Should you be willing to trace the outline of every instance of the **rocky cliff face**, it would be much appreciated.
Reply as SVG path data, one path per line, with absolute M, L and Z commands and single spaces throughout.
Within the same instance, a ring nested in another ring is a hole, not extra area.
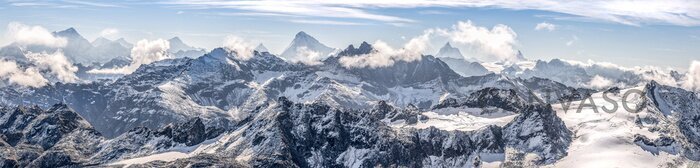
M 410 108 L 399 110 L 382 102 L 378 103 L 372 110 L 362 111 L 337 109 L 327 105 L 317 103 L 311 104 L 294 103 L 285 98 L 280 98 L 277 102 L 256 112 L 239 128 L 224 136 L 223 141 L 214 148 L 222 158 L 233 158 L 241 164 L 257 167 L 281 166 L 304 167 L 335 167 L 378 166 L 437 167 L 471 167 L 483 164 L 481 160 L 482 155 L 506 156 L 510 162 L 522 162 L 526 158 L 519 158 L 516 154 L 535 154 L 541 156 L 534 164 L 550 163 L 566 155 L 566 149 L 571 138 L 571 134 L 553 112 L 550 107 L 542 106 L 529 107 L 518 117 L 505 127 L 489 126 L 473 131 L 446 131 L 431 127 L 426 129 L 397 129 L 389 127 L 385 121 L 401 114 L 411 115 Z M 506 153 L 506 147 L 520 152 L 515 154 Z M 538 144 L 533 146 L 528 144 Z
M 2 161 L 0 167 L 43 167 L 86 166 L 106 163 L 119 159 L 148 155 L 179 146 L 192 146 L 219 135 L 228 127 L 206 127 L 200 118 L 196 118 L 188 122 L 172 124 L 155 131 L 142 127 L 136 128 L 124 134 L 113 139 L 106 139 L 98 132 L 82 117 L 64 104 L 56 104 L 46 111 L 36 106 L 28 107 L 21 106 L 16 108 L 4 107 L 0 110 L 0 152 Z
M 43 110 L 36 106 L 30 107 L 19 107 L 15 108 L 3 107 L 1 111 L 0 128 L 3 144 L 1 148 L 4 163 L 3 167 L 56 167 L 72 165 L 79 165 L 89 159 L 85 156 L 89 155 L 96 150 L 96 144 L 100 143 L 103 139 L 99 133 L 84 119 L 70 109 L 64 104 L 57 104 L 47 110 Z

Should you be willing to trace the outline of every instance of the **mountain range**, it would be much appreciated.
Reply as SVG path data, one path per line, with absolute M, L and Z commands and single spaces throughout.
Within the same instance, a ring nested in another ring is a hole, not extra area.
M 278 56 L 271 53 L 261 44 L 256 47 L 251 58 L 241 58 L 238 51 L 227 48 L 216 48 L 209 51 L 189 46 L 176 37 L 169 40 L 171 53 L 178 56 L 141 65 L 133 73 L 98 79 L 80 75 L 81 81 L 72 83 L 54 82 L 42 87 L 24 87 L 9 84 L 0 88 L 0 167 L 88 167 L 95 166 L 174 167 L 488 167 L 588 167 L 599 165 L 640 167 L 652 165 L 673 167 L 694 165 L 699 159 L 700 134 L 698 93 L 679 88 L 677 83 L 660 83 L 656 79 L 682 79 L 684 74 L 668 74 L 652 70 L 630 70 L 592 64 L 588 65 L 557 59 L 549 61 L 528 61 L 519 53 L 523 61 L 515 64 L 498 64 L 467 60 L 458 50 L 447 43 L 436 56 L 420 55 L 419 59 L 410 61 L 398 60 L 385 67 L 345 67 L 341 60 L 376 53 L 375 47 L 366 42 L 340 49 L 330 48 L 302 31 L 296 34 L 288 48 Z M 90 43 L 71 28 L 54 34 L 70 39 L 65 51 L 68 57 L 79 65 L 78 75 L 92 68 L 122 67 L 131 63 L 129 51 L 133 46 L 122 39 L 114 40 L 99 38 Z M 82 53 L 102 51 L 105 63 L 97 65 L 83 63 L 95 61 L 71 52 Z M 301 51 L 316 53 L 319 64 L 298 63 Z M 0 52 L 23 54 L 24 50 L 9 45 Z M 620 105 L 614 113 L 596 112 L 602 107 L 608 108 L 613 104 Z M 634 105 L 640 112 L 627 112 L 622 106 Z M 8 55 L 2 59 L 22 59 L 24 55 Z M 603 79 L 611 81 L 609 85 L 593 85 Z M 638 90 L 639 94 L 626 95 L 630 90 Z M 582 112 L 567 111 L 581 108 Z M 587 163 L 581 161 L 596 158 Z

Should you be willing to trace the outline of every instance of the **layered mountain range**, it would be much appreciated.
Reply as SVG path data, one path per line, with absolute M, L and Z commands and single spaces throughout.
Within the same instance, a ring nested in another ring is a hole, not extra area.
M 236 51 L 226 48 L 217 48 L 197 56 L 194 51 L 202 50 L 185 45 L 180 38 L 170 39 L 170 53 L 183 55 L 142 65 L 132 73 L 103 80 L 83 78 L 81 82 L 67 83 L 56 82 L 43 87 L 24 87 L 10 85 L 0 88 L 0 167 L 118 166 L 157 167 L 213 166 L 218 167 L 506 167 L 559 166 L 576 167 L 575 160 L 590 157 L 582 152 L 604 149 L 605 145 L 619 147 L 622 155 L 625 151 L 646 152 L 651 156 L 664 154 L 656 165 L 681 166 L 691 164 L 700 159 L 697 153 L 700 125 L 695 124 L 699 115 L 697 93 L 658 83 L 642 73 L 626 71 L 607 71 L 606 67 L 583 66 L 559 60 L 530 62 L 506 65 L 502 63 L 498 73 L 488 69 L 485 63 L 465 59 L 458 49 L 446 44 L 437 56 L 425 55 L 414 61 L 397 61 L 386 67 L 345 67 L 340 59 L 360 57 L 377 52 L 371 44 L 364 42 L 337 50 L 326 46 L 304 32 L 300 32 L 280 56 L 272 54 L 261 44 L 256 47 L 251 58 L 241 58 Z M 608 94 L 619 100 L 630 87 L 642 91 L 632 100 L 641 113 L 620 112 L 606 116 L 589 113 L 566 112 L 562 106 L 572 103 L 576 108 L 596 99 L 592 107 L 605 106 L 602 96 Z M 131 47 L 122 39 L 113 41 L 100 38 L 91 43 L 69 42 L 69 46 L 88 46 L 80 53 L 96 50 L 106 52 L 101 56 L 126 59 L 109 59 L 99 67 L 119 67 L 129 64 L 129 52 L 119 53 Z M 615 81 L 625 86 L 595 89 L 582 84 L 599 77 L 612 78 L 613 75 L 623 75 Z M 599 123 L 621 131 L 613 136 L 617 141 L 601 144 L 592 143 L 589 139 L 611 140 L 595 132 L 601 130 L 587 123 Z M 319 65 L 290 61 L 302 50 L 324 54 Z M 67 37 L 77 33 L 73 28 L 55 34 Z M 23 55 L 8 55 L 3 59 L 21 59 Z M 12 51 L 11 46 L 3 48 L 3 52 Z

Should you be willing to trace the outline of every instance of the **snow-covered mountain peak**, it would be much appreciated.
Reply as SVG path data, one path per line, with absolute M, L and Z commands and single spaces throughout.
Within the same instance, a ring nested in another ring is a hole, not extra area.
M 120 38 L 114 41 L 116 42 L 127 48 L 132 48 L 133 46 L 133 44 L 127 41 L 123 38 Z
M 269 50 L 261 43 L 253 50 L 260 52 L 269 52 Z
M 294 58 L 300 55 L 305 55 L 309 52 L 316 52 L 320 58 L 325 58 L 329 53 L 333 52 L 334 49 L 323 44 L 313 37 L 302 31 L 301 31 L 295 35 L 295 37 L 290 44 L 284 51 L 280 56 L 284 58 Z
M 369 54 L 373 49 L 373 47 L 368 43 L 363 41 L 358 48 L 355 48 L 352 44 L 348 46 L 348 47 L 337 54 L 339 56 L 353 56 L 365 54 Z
M 71 27 L 67 29 L 66 30 L 54 32 L 55 35 L 65 37 L 82 37 L 75 28 Z
M 448 41 L 439 51 L 436 55 L 436 57 L 440 57 L 455 58 L 463 58 L 463 56 L 459 50 L 459 49 L 456 48 L 451 46 L 451 45 Z
M 168 40 L 168 41 L 170 45 L 168 52 L 172 54 L 175 58 L 183 58 L 185 57 L 190 58 L 196 58 L 205 54 L 207 52 L 203 49 L 191 46 L 185 43 L 181 38 L 177 37 L 174 37 Z
M 301 31 L 296 34 L 294 40 L 293 38 L 292 44 L 305 45 L 316 44 L 320 44 L 322 45 L 319 41 L 310 35 L 304 32 L 305 31 Z
M 114 42 L 110 40 L 103 37 L 99 37 L 95 39 L 91 44 L 94 46 L 98 46 L 107 44 L 112 42 Z
M 176 53 L 174 52 L 183 51 L 194 50 L 198 50 L 197 48 L 190 46 L 186 44 L 178 37 L 174 37 L 168 40 L 170 46 L 169 52 Z

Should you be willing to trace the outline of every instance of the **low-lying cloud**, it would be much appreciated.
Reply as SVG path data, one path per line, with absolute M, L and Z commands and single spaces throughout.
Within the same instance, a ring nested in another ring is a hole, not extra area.
M 22 51 L 26 59 L 25 63 L 21 65 L 14 61 L 10 60 L 0 60 L 0 79 L 9 81 L 10 83 L 29 87 L 41 87 L 47 85 L 50 81 L 43 75 L 49 75 L 60 82 L 71 83 L 79 81 L 75 73 L 79 70 L 66 58 L 61 49 L 58 49 L 52 52 L 42 51 L 44 52 L 34 52 Z M 8 25 L 7 37 L 24 51 L 27 46 L 43 46 L 51 48 L 61 48 L 66 46 L 67 42 L 66 38 L 57 37 L 46 29 L 40 26 L 31 26 L 13 22 Z
M 65 47 L 68 41 L 64 38 L 54 36 L 53 34 L 46 29 L 40 26 L 31 26 L 25 25 L 21 23 L 16 22 L 12 22 L 8 24 L 7 37 L 12 41 L 19 45 L 23 46 L 32 45 L 40 45 L 55 48 Z
M 605 89 L 613 85 L 614 84 L 613 81 L 599 75 L 595 75 L 589 82 L 588 86 L 595 89 Z
M 689 90 L 696 91 L 700 91 L 700 61 L 695 60 L 691 62 L 688 73 L 687 73 L 685 82 L 683 83 L 683 87 Z
M 339 60 L 344 67 L 381 67 L 390 66 L 397 61 L 411 61 L 420 60 L 422 55 L 430 46 L 431 39 L 438 37 L 442 37 L 447 38 L 459 45 L 465 45 L 473 48 L 483 55 L 491 57 L 498 61 L 511 63 L 521 61 L 517 54 L 518 53 L 514 46 L 516 43 L 517 34 L 508 26 L 500 24 L 495 26 L 491 29 L 474 25 L 470 20 L 465 21 L 460 21 L 449 29 L 434 28 L 425 30 L 422 35 L 412 38 L 400 49 L 395 49 L 391 47 L 383 41 L 377 41 L 372 45 L 374 50 L 369 54 L 352 57 L 344 57 Z M 468 55 L 464 55 L 465 59 L 469 59 Z
M 422 35 L 412 38 L 400 49 L 394 49 L 386 43 L 380 40 L 373 43 L 373 50 L 371 53 L 353 57 L 343 57 L 338 61 L 345 67 L 371 67 L 373 68 L 391 66 L 397 61 L 404 61 L 408 62 L 413 61 L 420 60 L 423 52 L 429 47 L 429 43 L 430 37 L 436 32 L 433 30 L 426 30 Z
M 224 47 L 229 50 L 233 51 L 237 54 L 234 56 L 238 59 L 246 61 L 254 56 L 253 52 L 255 48 L 255 46 L 250 43 L 242 38 L 232 35 L 230 35 L 225 38 L 224 43 Z
M 7 80 L 11 83 L 29 87 L 34 87 L 36 88 L 44 86 L 48 83 L 48 80 L 42 76 L 37 68 L 33 67 L 21 68 L 16 62 L 12 61 L 0 60 L 0 79 Z
M 516 42 L 517 35 L 509 26 L 501 24 L 496 25 L 490 29 L 474 25 L 470 20 L 465 21 L 460 21 L 455 25 L 453 25 L 451 30 L 444 30 L 445 34 L 450 40 L 455 42 L 458 44 L 462 44 L 474 47 L 481 53 L 496 58 L 497 61 L 510 62 L 514 62 L 519 61 L 517 55 L 517 51 L 514 47 L 517 41 Z
M 28 53 L 24 55 L 39 69 L 42 70 L 47 70 L 51 72 L 59 81 L 70 83 L 76 82 L 80 79 L 75 74 L 79 69 L 71 63 L 64 55 L 60 50 L 53 53 Z
M 321 53 L 319 52 L 308 49 L 305 45 L 301 47 L 297 48 L 296 54 L 292 57 L 286 58 L 287 60 L 293 63 L 302 63 L 308 65 L 316 65 L 321 64 Z
M 131 63 L 127 66 L 110 69 L 97 69 L 88 71 L 88 73 L 103 74 L 129 74 L 133 72 L 137 69 L 144 64 L 150 64 L 150 63 L 171 58 L 167 51 L 170 45 L 167 40 L 159 39 L 151 41 L 144 39 L 137 42 L 134 46 L 131 51 Z

